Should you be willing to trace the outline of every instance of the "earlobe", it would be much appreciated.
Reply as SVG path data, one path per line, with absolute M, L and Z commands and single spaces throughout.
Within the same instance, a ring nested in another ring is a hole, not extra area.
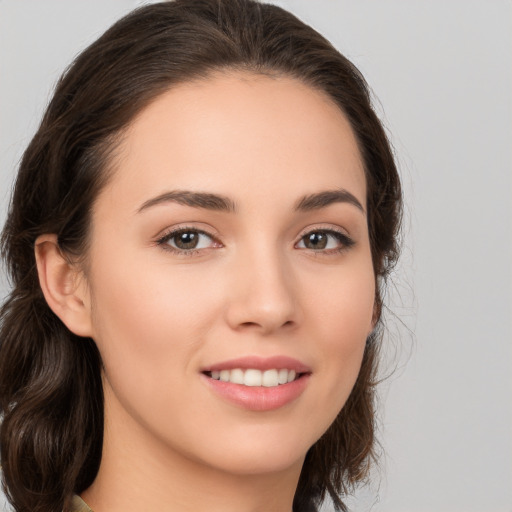
M 59 247 L 56 234 L 45 234 L 37 238 L 35 245 L 35 255 L 40 285 L 48 305 L 52 310 L 70 330 L 77 335 L 85 337 L 92 337 L 92 329 L 89 298 L 87 288 L 83 279 L 75 265 L 69 262 Z

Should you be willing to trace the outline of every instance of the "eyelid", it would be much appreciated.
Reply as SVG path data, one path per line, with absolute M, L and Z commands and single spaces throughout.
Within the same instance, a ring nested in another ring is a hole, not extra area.
M 219 232 L 210 225 L 203 222 L 199 222 L 191 221 L 192 222 L 187 222 L 175 224 L 164 228 L 159 231 L 153 238 L 155 242 L 171 234 L 178 232 L 190 230 L 191 231 L 195 231 L 206 234 L 217 241 L 220 241 L 221 236 Z
M 343 235 L 349 238 L 351 238 L 347 230 L 339 226 L 331 224 L 319 224 L 315 224 L 309 225 L 302 229 L 297 238 L 300 239 L 307 234 L 312 232 L 321 231 L 329 232 L 329 231 L 338 233 Z

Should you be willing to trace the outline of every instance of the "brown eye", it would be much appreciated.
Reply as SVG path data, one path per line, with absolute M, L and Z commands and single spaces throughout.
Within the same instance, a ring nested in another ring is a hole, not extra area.
M 327 234 L 322 232 L 315 232 L 307 235 L 303 238 L 305 247 L 309 249 L 313 249 L 317 250 L 326 248 L 328 240 Z
M 199 230 L 186 228 L 188 229 L 179 229 L 166 234 L 165 236 L 158 240 L 158 244 L 165 246 L 171 251 L 185 253 L 208 248 L 213 247 L 216 243 L 211 235 Z
M 345 234 L 332 230 L 319 230 L 310 232 L 303 236 L 296 247 L 303 249 L 307 249 L 317 251 L 323 251 L 327 253 L 332 252 L 341 251 L 354 245 L 354 241 Z
M 199 233 L 190 231 L 181 232 L 176 234 L 170 239 L 174 241 L 174 245 L 178 248 L 183 250 L 190 249 L 195 249 L 199 242 Z

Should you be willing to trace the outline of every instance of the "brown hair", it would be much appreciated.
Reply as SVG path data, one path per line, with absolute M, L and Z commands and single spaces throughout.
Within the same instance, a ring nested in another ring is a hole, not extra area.
M 37 277 L 33 242 L 43 233 L 57 233 L 59 246 L 66 254 L 85 255 L 92 203 L 108 179 L 106 169 L 110 154 L 122 131 L 147 104 L 175 84 L 206 76 L 214 70 L 231 69 L 290 76 L 329 95 L 347 117 L 356 136 L 364 163 L 367 182 L 368 222 L 377 289 L 376 296 L 377 312 L 380 319 L 382 286 L 398 255 L 397 240 L 402 207 L 400 183 L 389 142 L 372 106 L 367 85 L 358 70 L 316 31 L 279 7 L 248 0 L 177 0 L 140 7 L 116 23 L 77 58 L 60 80 L 38 130 L 24 154 L 19 170 L 0 247 L 14 287 L 0 311 L 0 412 L 3 417 L 0 434 L 1 459 L 5 492 L 17 512 L 49 512 L 67 510 L 72 494 L 82 492 L 95 480 L 101 458 L 103 431 L 103 403 L 100 356 L 93 340 L 80 338 L 69 331 L 46 304 Z M 326 433 L 307 453 L 294 501 L 294 512 L 314 511 L 328 493 L 339 510 L 347 510 L 340 497 L 366 476 L 375 449 L 375 386 L 380 332 L 379 325 L 367 342 L 360 375 L 346 404 Z

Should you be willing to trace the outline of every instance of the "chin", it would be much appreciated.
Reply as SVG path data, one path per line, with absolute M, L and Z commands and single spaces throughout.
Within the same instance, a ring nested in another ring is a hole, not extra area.
M 296 453 L 280 453 L 280 450 L 270 450 L 264 453 L 261 452 L 256 455 L 242 454 L 239 453 L 226 455 L 222 461 L 216 463 L 215 469 L 220 470 L 226 473 L 242 476 L 254 476 L 259 475 L 261 476 L 292 471 L 296 471 L 300 473 L 304 460 L 306 452 Z
M 306 453 L 316 440 L 317 436 L 300 437 L 300 433 L 296 428 L 292 430 L 288 429 L 284 432 L 269 428 L 265 429 L 247 428 L 242 436 L 230 435 L 223 439 L 217 438 L 213 451 L 211 446 L 207 447 L 201 452 L 203 463 L 227 473 L 242 475 L 260 475 L 283 472 L 292 470 L 300 472 Z

